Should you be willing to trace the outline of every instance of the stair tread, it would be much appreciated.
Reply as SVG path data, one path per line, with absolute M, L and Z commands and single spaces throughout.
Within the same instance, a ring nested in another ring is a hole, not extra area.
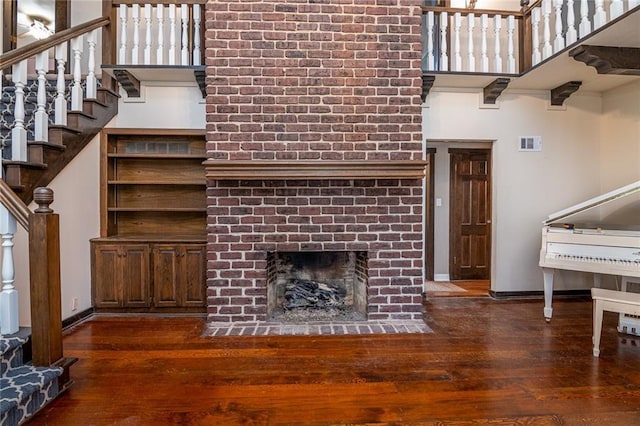
M 0 412 L 5 412 L 5 403 L 8 407 L 12 402 L 18 402 L 26 398 L 34 392 L 58 378 L 62 373 L 64 369 L 57 367 L 36 367 L 28 365 L 24 365 L 12 369 L 6 372 L 0 379 L 0 387 L 2 390 L 2 395 Z
M 13 165 L 21 167 L 36 168 L 46 169 L 47 165 L 42 163 L 38 163 L 26 161 L 20 161 L 8 160 L 4 159 L 1 163 L 5 166 L 9 166 Z
M 19 336 L 12 336 L 10 337 L 0 337 L 0 355 L 3 355 L 13 349 L 22 345 L 27 342 L 27 338 Z

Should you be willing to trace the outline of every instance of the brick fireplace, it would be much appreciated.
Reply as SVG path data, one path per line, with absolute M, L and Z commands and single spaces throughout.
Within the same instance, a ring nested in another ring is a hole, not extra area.
M 423 145 L 421 139 L 420 0 L 326 0 L 321 2 L 294 0 L 263 1 L 219 0 L 207 3 L 206 18 L 207 111 L 208 289 L 208 320 L 217 323 L 266 320 L 274 299 L 270 292 L 273 259 L 279 255 L 301 253 L 333 253 L 341 259 L 355 258 L 363 281 L 357 297 L 367 320 L 413 320 L 422 318 L 423 264 Z

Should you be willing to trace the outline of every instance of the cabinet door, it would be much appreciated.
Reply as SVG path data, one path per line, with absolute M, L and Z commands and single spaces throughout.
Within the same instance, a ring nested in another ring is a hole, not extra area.
M 206 250 L 204 245 L 197 244 L 184 245 L 181 254 L 182 264 L 183 270 L 181 276 L 184 281 L 181 286 L 183 290 L 183 306 L 189 306 L 198 307 L 205 306 L 206 298 Z
M 149 245 L 124 245 L 120 247 L 122 251 L 121 262 L 124 302 L 124 307 L 146 307 L 150 306 L 150 300 L 149 291 L 150 287 L 149 254 Z
M 180 260 L 181 247 L 174 245 L 155 245 L 153 249 L 153 271 L 154 293 L 153 299 L 155 307 L 176 307 L 180 305 L 179 298 L 179 281 L 180 271 L 179 264 Z
M 121 256 L 120 245 L 94 245 L 94 258 L 93 283 L 94 303 L 95 307 L 101 308 L 116 307 L 122 307 L 123 303 L 123 299 L 122 286 L 123 282 L 120 265 Z

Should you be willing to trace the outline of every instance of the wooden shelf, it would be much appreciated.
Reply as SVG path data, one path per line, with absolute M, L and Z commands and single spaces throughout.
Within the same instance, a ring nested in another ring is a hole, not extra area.
M 241 161 L 225 160 L 208 160 L 203 163 L 206 169 L 206 178 L 216 180 L 260 180 L 271 179 L 275 180 L 286 179 L 391 179 L 420 179 L 425 177 L 426 160 L 353 161 L 326 161 L 320 160 L 312 161 L 264 160 Z

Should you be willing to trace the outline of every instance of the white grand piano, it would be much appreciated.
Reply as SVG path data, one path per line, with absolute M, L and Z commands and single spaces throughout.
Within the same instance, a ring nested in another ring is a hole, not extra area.
M 627 282 L 640 282 L 640 252 L 640 181 L 633 183 L 552 214 L 543 222 L 541 247 L 539 264 L 543 271 L 545 304 L 544 315 L 547 321 L 551 321 L 554 273 L 555 269 L 590 272 L 594 273 L 594 287 L 600 287 L 600 274 L 608 274 L 622 277 L 621 290 L 625 291 Z M 570 218 L 582 216 L 580 224 Z M 626 216 L 614 214 L 619 210 L 626 212 Z M 607 219 L 612 217 L 621 223 L 616 223 Z

